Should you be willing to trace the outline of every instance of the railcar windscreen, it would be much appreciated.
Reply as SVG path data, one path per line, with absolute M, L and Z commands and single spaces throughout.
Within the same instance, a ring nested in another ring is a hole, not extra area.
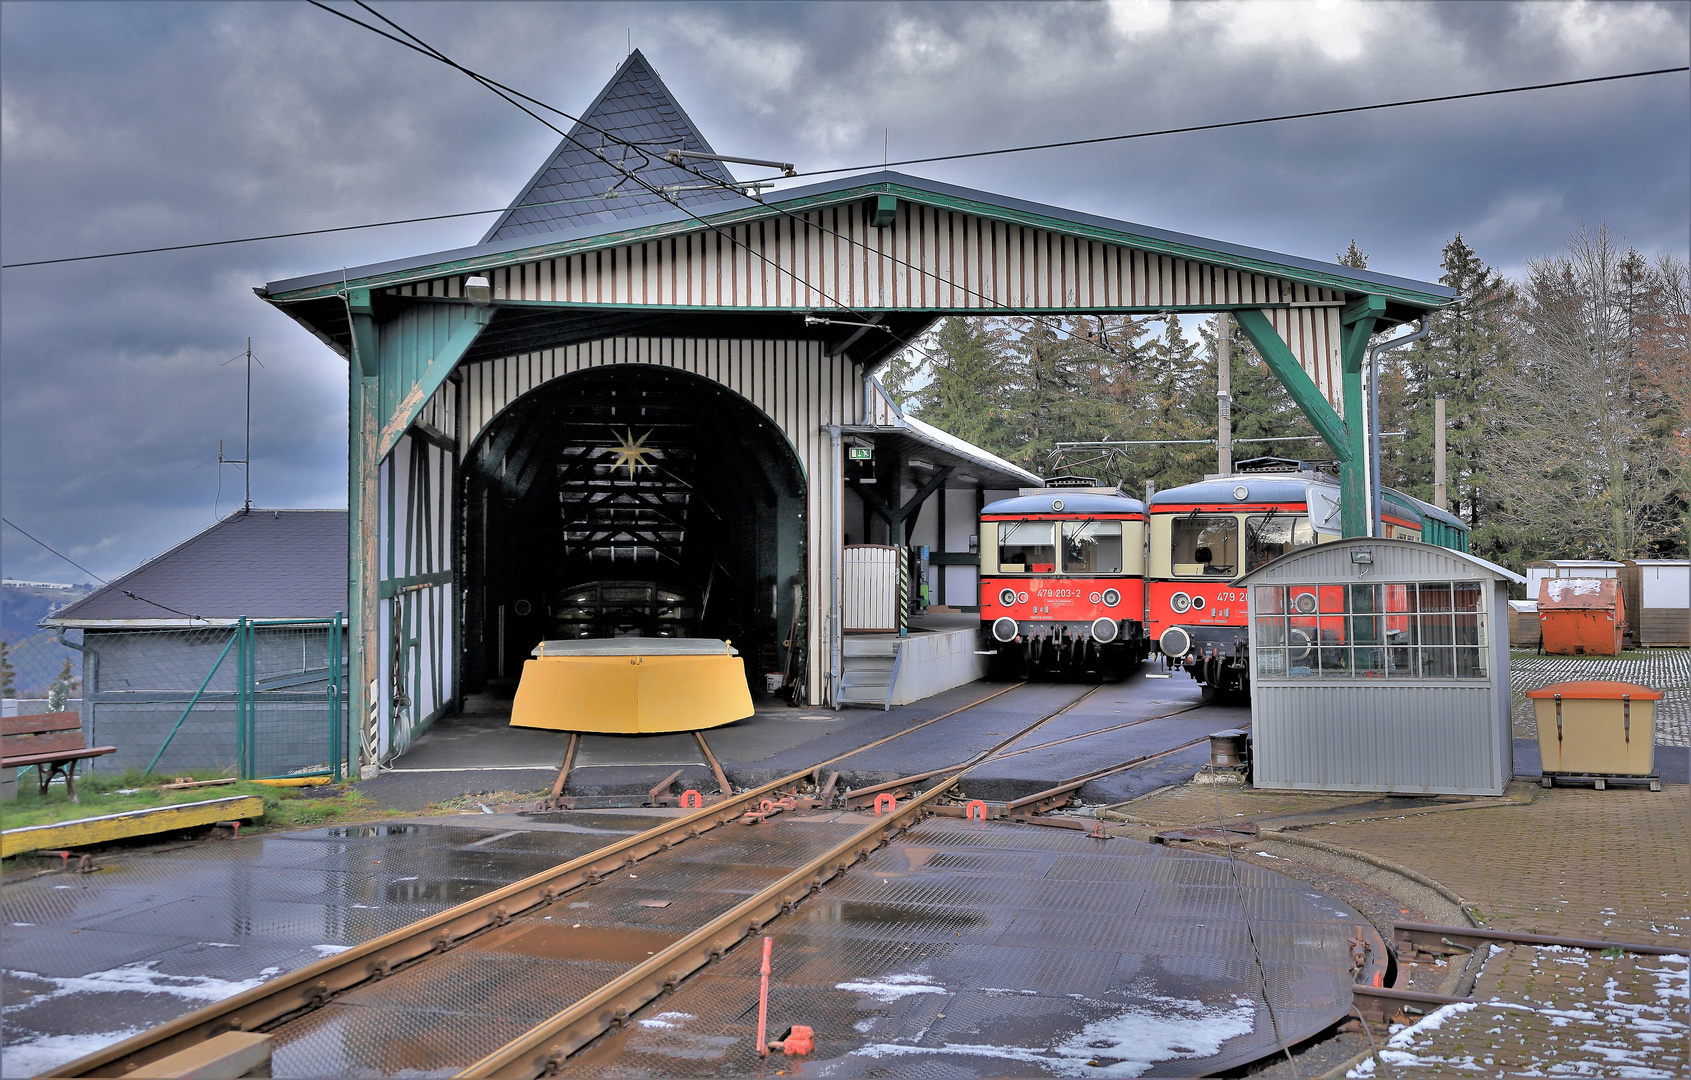
M 1054 573 L 1056 568 L 1056 547 L 1054 541 L 1054 522 L 999 522 L 999 573 Z
M 1172 571 L 1176 577 L 1233 577 L 1239 573 L 1239 523 L 1235 516 L 1188 515 L 1174 519 L 1172 530 Z
M 1313 546 L 1317 538 L 1306 515 L 1252 515 L 1246 521 L 1246 571 L 1253 570 L 1295 549 Z
M 1073 575 L 1109 575 L 1122 573 L 1122 522 L 1089 520 L 1081 522 L 1062 522 L 1064 558 L 1064 572 Z

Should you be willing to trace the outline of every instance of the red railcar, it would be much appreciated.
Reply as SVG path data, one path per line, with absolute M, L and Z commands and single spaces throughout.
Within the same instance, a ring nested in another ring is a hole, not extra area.
M 1158 492 L 1150 498 L 1146 620 L 1148 635 L 1170 666 L 1182 668 L 1200 682 L 1220 690 L 1249 690 L 1247 592 L 1234 584 L 1241 576 L 1292 550 L 1339 538 L 1340 489 L 1332 477 L 1297 461 L 1258 459 L 1240 465 L 1250 470 Z M 1383 528 L 1388 537 L 1422 540 L 1424 520 L 1435 509 L 1387 488 L 1382 497 Z
M 1019 497 L 991 503 L 981 510 L 980 551 L 980 607 L 983 639 L 995 653 L 994 674 L 1002 679 L 1063 672 L 1118 678 L 1150 654 L 1144 619 L 1144 504 L 1111 488 L 1025 489 Z

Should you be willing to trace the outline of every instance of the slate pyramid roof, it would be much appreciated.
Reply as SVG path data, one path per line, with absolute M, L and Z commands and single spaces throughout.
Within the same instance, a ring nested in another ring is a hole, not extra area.
M 663 160 L 662 155 L 673 148 L 715 153 L 641 52 L 635 49 L 507 211 L 495 223 L 483 239 L 484 244 L 590 225 L 645 217 L 671 204 L 631 180 L 592 150 L 602 148 L 609 159 L 633 170 L 649 185 L 697 187 L 706 181 Z M 743 199 L 719 190 L 682 190 L 673 195 L 683 206 L 694 208 Z M 694 161 L 691 167 L 731 184 L 735 179 L 720 162 Z M 635 149 L 606 138 L 606 133 L 638 145 Z

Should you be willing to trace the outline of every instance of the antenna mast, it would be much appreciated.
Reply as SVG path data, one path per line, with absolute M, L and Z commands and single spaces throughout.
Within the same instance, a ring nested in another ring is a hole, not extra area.
M 223 455 L 223 440 L 219 441 L 218 461 L 220 465 L 237 464 L 243 466 L 244 488 L 243 512 L 250 511 L 252 506 L 250 475 L 251 443 L 252 365 L 257 361 L 251 350 L 251 340 L 249 335 L 246 348 L 243 354 L 238 354 L 225 363 L 244 358 L 246 363 L 245 414 L 245 447 L 243 459 L 229 459 Z

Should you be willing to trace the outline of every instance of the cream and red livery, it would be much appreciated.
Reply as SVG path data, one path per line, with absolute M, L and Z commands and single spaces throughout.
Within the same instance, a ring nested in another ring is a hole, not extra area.
M 1236 473 L 1155 493 L 1149 501 L 1149 555 L 1146 614 L 1147 632 L 1168 664 L 1183 668 L 1198 681 L 1221 690 L 1248 690 L 1247 593 L 1234 584 L 1239 578 L 1287 552 L 1340 538 L 1340 489 L 1332 477 L 1300 462 L 1272 458 L 1241 462 Z M 1382 525 L 1387 537 L 1422 540 L 1428 523 L 1435 523 L 1433 542 L 1465 550 L 1466 529 L 1458 518 L 1387 487 L 1382 490 Z
M 1110 487 L 1023 489 L 1019 497 L 991 503 L 981 510 L 980 546 L 981 576 L 980 608 L 984 641 L 995 654 L 995 676 L 1017 679 L 1031 673 L 1063 671 L 1118 678 L 1150 652 L 1144 624 L 1144 504 Z

